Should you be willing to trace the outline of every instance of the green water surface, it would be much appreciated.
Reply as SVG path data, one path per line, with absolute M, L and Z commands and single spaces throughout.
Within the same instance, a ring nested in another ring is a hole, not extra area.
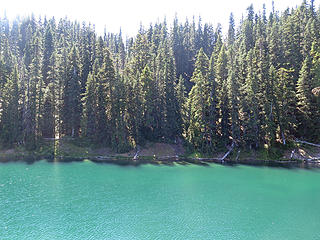
M 66 239 L 139 239 L 184 240 L 189 239 L 242 240 L 296 240 L 320 240 L 320 170 L 287 169 L 239 166 L 231 167 L 212 165 L 208 167 L 192 165 L 184 166 L 161 166 L 145 165 L 137 167 L 127 167 L 87 162 L 63 163 L 50 163 L 42 161 L 29 165 L 22 163 L 12 163 L 0 164 L 0 239 L 16 240 L 27 239 Z

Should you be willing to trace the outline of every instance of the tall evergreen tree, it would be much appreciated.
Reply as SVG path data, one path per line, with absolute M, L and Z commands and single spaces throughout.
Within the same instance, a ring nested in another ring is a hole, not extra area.
M 313 136 L 314 124 L 319 124 L 312 121 L 312 117 L 317 111 L 314 104 L 313 96 L 311 93 L 313 88 L 312 85 L 312 78 L 311 73 L 312 63 L 311 58 L 308 54 L 305 60 L 304 60 L 297 85 L 297 95 L 296 93 L 297 98 L 298 122 L 299 123 L 298 128 L 298 133 L 304 136 Z
M 224 44 L 221 48 L 218 58 L 216 62 L 216 76 L 218 96 L 219 101 L 218 105 L 220 117 L 221 119 L 219 129 L 221 137 L 221 144 L 224 145 L 228 143 L 229 139 L 230 128 L 229 121 L 229 111 L 228 104 L 229 102 L 227 86 L 228 74 L 228 66 L 227 68 L 228 61 L 227 57 L 226 48 Z
M 154 133 L 157 126 L 156 115 L 157 117 L 156 108 L 156 99 L 157 101 L 156 88 L 155 83 L 148 65 L 147 64 L 143 71 L 140 78 L 141 88 L 142 101 L 143 115 L 143 122 L 142 131 L 143 137 L 149 140 L 155 140 L 156 138 L 155 133 Z
M 12 74 L 6 83 L 2 91 L 3 95 L 2 99 L 1 104 L 3 111 L 1 115 L 1 132 L 0 137 L 2 144 L 8 146 L 12 146 L 12 144 L 16 143 L 21 140 L 21 120 L 19 100 L 19 93 L 18 82 L 19 78 L 17 69 L 15 68 Z
M 209 60 L 201 48 L 198 54 L 195 66 L 195 70 L 193 76 L 191 80 L 195 83 L 189 94 L 188 102 L 190 110 L 190 122 L 188 128 L 188 139 L 196 149 L 204 152 L 209 153 L 213 151 L 215 146 L 216 141 L 215 140 L 211 130 L 212 120 L 211 108 L 210 103 L 212 103 L 211 99 L 213 98 L 212 93 L 212 85 L 210 81 L 208 69 L 209 69 Z
M 97 87 L 96 76 L 94 76 L 91 72 L 88 77 L 86 88 L 86 91 L 83 100 L 84 105 L 83 112 L 83 135 L 87 137 L 92 140 L 94 140 L 93 137 L 96 136 L 97 123 L 96 122 L 97 118 L 96 114 L 97 108 Z
M 64 135 L 75 137 L 79 136 L 80 124 L 81 109 L 80 104 L 81 104 L 80 74 L 80 70 L 79 55 L 77 47 L 73 46 L 70 53 L 68 57 L 68 70 L 66 78 L 64 84 L 63 88 L 62 101 L 62 110 L 61 114 L 62 126 L 62 130 Z

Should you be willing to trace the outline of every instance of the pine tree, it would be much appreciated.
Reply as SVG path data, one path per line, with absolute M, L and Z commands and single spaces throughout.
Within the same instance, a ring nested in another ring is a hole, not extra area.
M 267 134 L 267 141 L 268 145 L 274 145 L 276 141 L 277 125 L 277 121 L 279 113 L 279 108 L 277 100 L 275 90 L 276 92 L 277 75 L 275 67 L 272 64 L 269 69 L 269 73 L 268 78 L 270 86 L 270 95 L 269 97 L 270 109 L 267 114 L 267 130 L 266 128 Z
M 275 68 L 282 67 L 283 67 L 284 61 L 284 52 L 281 35 L 278 22 L 275 18 L 270 24 L 269 28 L 269 32 L 267 38 L 268 43 L 269 53 L 270 64 L 274 66 Z
M 209 127 L 211 143 L 212 146 L 215 147 L 217 146 L 219 134 L 218 133 L 218 125 L 217 123 L 219 119 L 219 108 L 218 110 L 219 99 L 218 86 L 215 69 L 216 65 L 215 60 L 215 54 L 213 51 L 209 62 L 209 67 L 208 78 L 209 82 L 210 94 L 208 101 L 208 115 Z
M 141 87 L 141 91 L 143 115 L 143 122 L 142 131 L 143 137 L 149 140 L 155 140 L 156 138 L 155 134 L 154 132 L 157 127 L 156 118 L 156 100 L 157 100 L 155 83 L 152 77 L 152 75 L 150 69 L 147 65 L 144 69 L 141 75 L 140 79 Z
M 41 115 L 42 115 L 41 131 L 43 137 L 54 138 L 56 134 L 55 129 L 56 131 L 57 119 L 57 113 L 58 105 L 57 101 L 59 97 L 59 86 L 57 73 L 56 68 L 57 64 L 56 63 L 56 55 L 52 53 L 50 60 L 48 69 L 51 69 L 45 74 L 47 78 L 44 78 L 43 83 L 44 84 L 43 89 L 43 106 Z
M 293 70 L 293 78 L 294 84 L 296 84 L 299 77 L 299 73 L 303 59 L 302 51 L 301 46 L 300 44 L 302 40 L 301 38 L 300 19 L 297 12 L 294 13 L 296 14 L 293 14 L 285 19 L 285 21 L 282 26 L 282 32 L 283 36 L 282 37 L 283 41 L 284 53 L 284 60 L 285 58 L 284 68 Z
M 209 69 L 209 60 L 201 48 L 197 57 L 197 58 L 193 75 L 191 81 L 195 83 L 191 90 L 189 94 L 188 101 L 190 112 L 190 121 L 187 134 L 189 142 L 198 150 L 204 152 L 209 153 L 213 151 L 215 146 L 215 140 L 213 137 L 211 126 L 212 122 L 211 118 L 212 116 L 210 106 L 211 99 L 213 98 L 212 93 L 212 85 L 210 81 L 208 69 Z
M 63 117 L 63 113 L 64 109 L 63 105 L 64 99 L 64 87 L 67 80 L 68 82 L 68 53 L 69 49 L 67 48 L 66 41 L 64 37 L 61 37 L 59 41 L 59 46 L 57 46 L 56 63 L 56 89 L 55 87 L 56 97 L 55 104 L 57 116 L 56 114 L 56 120 L 55 127 L 57 131 L 56 134 L 59 138 L 64 134 L 62 121 Z
M 304 136 L 313 136 L 312 132 L 314 128 L 312 118 L 314 111 L 313 101 L 311 91 L 312 93 L 312 84 L 311 82 L 312 78 L 311 73 L 312 63 L 311 58 L 308 54 L 304 61 L 300 72 L 300 76 L 297 85 L 297 107 L 298 113 L 297 117 L 299 117 L 298 121 L 299 123 L 298 129 L 298 133 Z
M 320 121 L 320 69 L 320 57 L 319 44 L 318 40 L 315 40 L 312 45 L 311 51 L 310 53 L 312 57 L 312 64 L 311 75 L 313 78 L 311 84 L 313 88 L 312 92 L 315 98 L 313 98 L 313 103 L 315 107 L 313 110 L 313 116 L 312 118 L 315 123 L 313 126 L 314 126 L 313 132 L 315 137 L 314 138 L 319 140 L 320 130 L 320 125 L 318 124 Z
M 229 19 L 228 37 L 228 46 L 230 46 L 234 43 L 235 39 L 235 34 L 234 23 L 235 25 L 234 20 L 234 18 L 232 13 L 231 12 Z
M 96 123 L 97 115 L 96 117 L 97 105 L 97 85 L 96 78 L 91 72 L 88 77 L 85 94 L 83 98 L 84 107 L 83 110 L 83 122 L 84 120 L 83 127 L 83 135 L 92 140 L 94 140 L 93 138 L 96 134 L 96 127 L 97 129 Z
M 104 50 L 104 57 L 102 66 L 99 70 L 98 74 L 97 93 L 98 97 L 97 104 L 98 109 L 97 112 L 97 142 L 111 145 L 113 142 L 113 134 L 117 131 L 116 124 L 116 120 L 117 110 L 115 107 L 115 103 L 118 96 L 114 95 L 115 88 L 117 79 L 115 73 L 113 62 L 109 51 L 106 47 Z
M 188 128 L 188 122 L 187 103 L 187 94 L 185 84 L 185 79 L 180 75 L 178 82 L 178 84 L 176 84 L 175 89 L 178 106 L 180 118 L 178 120 L 178 125 L 181 126 L 181 132 L 178 134 L 181 135 L 186 136 L 186 132 Z
M 66 78 L 64 83 L 62 97 L 62 110 L 61 114 L 62 128 L 63 134 L 67 136 L 78 137 L 79 135 L 81 110 L 80 81 L 80 73 L 79 54 L 77 48 L 73 46 L 70 53 L 68 57 L 68 70 Z
M 261 37 L 257 38 L 257 40 L 254 49 L 254 55 L 255 59 L 254 60 L 256 65 L 257 83 L 257 87 L 256 98 L 258 105 L 259 133 L 259 141 L 264 144 L 268 142 L 267 138 L 269 138 L 269 131 L 271 127 L 272 123 L 268 117 L 271 113 L 272 91 L 270 81 L 268 77 L 269 71 L 269 64 L 267 44 L 265 37 L 265 27 L 259 20 L 259 30 Z
M 173 24 L 172 36 L 171 39 L 173 54 L 175 59 L 176 67 L 176 71 L 177 77 L 182 76 L 185 74 L 185 70 L 186 58 L 185 48 L 183 44 L 183 35 L 182 28 L 184 28 L 180 25 L 179 24 L 177 17 L 175 17 Z
M 43 54 L 42 73 L 43 78 L 46 86 L 52 81 L 49 80 L 52 80 L 49 75 L 54 68 L 54 66 L 52 66 L 53 61 L 52 60 L 53 55 L 54 51 L 54 41 L 52 32 L 51 27 L 52 26 L 48 25 L 44 37 L 44 45 Z
M 55 130 L 57 121 L 56 116 L 57 112 L 57 108 L 56 104 L 57 96 L 56 88 L 58 87 L 57 79 L 56 66 L 56 57 L 54 43 L 53 32 L 52 34 L 51 24 L 47 24 L 44 36 L 44 44 L 42 66 L 43 88 L 43 106 L 41 114 L 42 117 L 41 126 L 42 137 L 55 138 Z
M 32 39 L 33 44 L 27 46 L 33 46 L 31 50 L 27 50 L 32 54 L 32 61 L 29 67 L 29 72 L 27 77 L 26 96 L 26 104 L 24 112 L 24 141 L 28 149 L 35 149 L 36 147 L 37 140 L 40 136 L 40 131 L 41 117 L 43 98 L 43 80 L 41 72 L 41 57 L 42 51 L 40 41 L 40 33 L 36 32 Z
M 114 114 L 115 122 L 114 120 L 115 126 L 115 130 L 113 134 L 112 141 L 112 146 L 118 153 L 126 152 L 131 149 L 131 144 L 129 140 L 129 135 L 126 126 L 127 126 L 126 111 L 126 99 L 125 84 L 123 80 L 119 75 L 120 74 L 116 74 L 116 80 L 113 93 L 116 98 L 115 98 L 113 103 L 113 107 L 115 110 L 115 116 Z
M 239 99 L 239 84 L 236 79 L 237 73 L 237 68 L 235 59 L 235 54 L 233 48 L 234 48 L 231 44 L 230 49 L 228 55 L 229 55 L 229 59 L 228 63 L 229 67 L 228 72 L 227 86 L 228 90 L 228 96 L 230 112 L 231 131 L 231 135 L 233 142 L 238 143 L 240 142 L 240 133 L 241 133 L 240 129 L 239 110 L 240 106 Z
M 230 112 L 231 132 L 232 141 L 236 143 L 240 143 L 240 131 L 239 108 L 239 83 L 236 79 L 238 66 L 237 68 L 235 49 L 235 36 L 234 23 L 233 14 L 231 14 L 229 22 L 228 39 L 228 45 L 229 49 L 228 53 L 228 78 L 227 80 L 228 96 Z
M 242 104 L 245 118 L 244 133 L 244 140 L 247 146 L 251 147 L 258 148 L 260 144 L 260 137 L 261 131 L 260 127 L 261 127 L 259 119 L 259 104 L 257 96 L 259 91 L 258 87 L 257 71 L 256 66 L 254 62 L 254 55 L 253 50 L 250 50 L 247 57 L 248 69 L 248 74 L 246 79 L 246 83 L 244 87 L 245 97 Z
M 92 32 L 91 31 L 90 26 L 87 26 L 83 25 L 81 32 L 80 40 L 81 42 L 79 51 L 80 53 L 80 63 L 82 67 L 81 68 L 80 78 L 81 86 L 81 91 L 82 95 L 85 92 L 86 88 L 86 84 L 89 72 L 92 70 L 92 40 L 91 36 Z
M 166 63 L 164 70 L 164 75 L 166 80 L 164 89 L 165 91 L 165 97 L 164 95 L 165 101 L 165 122 L 164 135 L 167 140 L 171 141 L 181 133 L 181 125 L 177 125 L 180 121 L 181 116 L 178 108 L 178 104 L 175 91 L 175 86 L 176 82 L 175 73 L 174 62 L 172 58 L 170 56 L 170 59 L 168 63 Z
M 0 138 L 3 145 L 10 147 L 15 143 L 17 143 L 21 138 L 21 120 L 19 102 L 19 93 L 18 82 L 19 78 L 17 69 L 15 68 L 12 74 L 6 83 L 2 91 L 3 95 L 1 103 L 1 106 L 3 110 L 1 116 L 1 131 Z
M 280 68 L 277 72 L 277 85 L 275 89 L 277 101 L 278 101 L 277 106 L 279 107 L 278 112 L 278 121 L 280 130 L 279 134 L 283 144 L 285 145 L 287 141 L 286 140 L 289 135 L 294 133 L 296 123 L 295 112 L 296 107 L 295 92 L 295 87 L 293 83 L 294 71 L 283 68 Z
M 218 105 L 220 117 L 221 118 L 220 123 L 219 130 L 221 137 L 221 142 L 219 142 L 223 145 L 226 145 L 229 141 L 230 126 L 229 123 L 229 111 L 228 104 L 229 102 L 227 86 L 228 78 L 228 66 L 227 68 L 228 61 L 227 56 L 226 49 L 225 45 L 223 45 L 220 51 L 219 56 L 216 62 L 216 76 L 218 96 L 219 101 Z
M 143 110 L 142 107 L 141 91 L 140 76 L 143 70 L 146 66 L 151 61 L 151 57 L 150 50 L 151 52 L 151 47 L 146 34 L 139 33 L 136 40 L 133 45 L 131 50 L 132 54 L 127 66 L 124 72 L 125 76 L 126 85 L 128 86 L 127 93 L 127 98 L 131 100 L 127 101 L 128 105 L 127 109 L 128 109 L 129 118 L 128 125 L 129 131 L 134 140 L 134 145 L 140 144 L 144 142 L 141 132 L 142 124 L 142 120 L 141 118 Z

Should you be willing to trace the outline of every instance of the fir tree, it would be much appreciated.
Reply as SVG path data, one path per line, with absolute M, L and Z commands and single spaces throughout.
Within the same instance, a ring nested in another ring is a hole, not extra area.
M 15 67 L 12 74 L 6 83 L 2 91 L 3 95 L 2 99 L 1 104 L 3 111 L 1 115 L 1 132 L 0 137 L 1 141 L 5 146 L 10 147 L 15 143 L 21 140 L 21 118 L 20 114 L 19 95 L 18 81 L 19 79 L 18 73 Z
M 315 113 L 313 104 L 312 93 L 311 95 L 312 90 L 312 86 L 311 79 L 312 81 L 311 71 L 312 65 L 311 58 L 308 54 L 303 63 L 299 79 L 297 83 L 297 107 L 298 113 L 297 117 L 299 117 L 298 122 L 299 122 L 298 131 L 302 136 L 313 136 L 312 132 L 314 128 L 312 119 L 312 115 Z
M 155 134 L 154 132 L 157 127 L 156 120 L 156 97 L 157 99 L 155 83 L 152 77 L 152 75 L 150 69 L 147 64 L 142 73 L 140 78 L 141 88 L 142 103 L 143 113 L 143 124 L 142 131 L 143 137 L 149 140 L 155 140 L 156 138 Z
M 76 137 L 79 135 L 81 110 L 80 103 L 81 105 L 80 86 L 80 78 L 79 55 L 77 48 L 73 46 L 70 53 L 68 57 L 68 66 L 67 75 L 64 83 L 62 97 L 62 108 L 61 117 L 63 129 L 63 134 L 69 136 Z
M 97 129 L 96 122 L 97 118 L 96 114 L 97 108 L 97 85 L 96 78 L 92 73 L 90 74 L 89 74 L 86 87 L 86 91 L 83 100 L 84 105 L 83 112 L 83 135 L 89 138 L 89 139 L 93 140 L 95 140 L 91 138 L 96 135 L 96 127 Z
M 188 102 L 190 109 L 190 123 L 188 127 L 188 139 L 196 149 L 208 153 L 214 151 L 215 141 L 211 129 L 211 124 L 212 122 L 210 118 L 211 116 L 209 103 L 212 97 L 212 83 L 211 85 L 208 71 L 209 67 L 209 60 L 201 48 L 197 57 L 197 58 L 193 75 L 191 81 L 195 83 L 189 94 Z
M 220 123 L 219 130 L 221 137 L 221 144 L 224 145 L 228 143 L 229 139 L 229 135 L 230 131 L 229 126 L 229 112 L 228 103 L 229 103 L 227 86 L 228 72 L 227 64 L 228 62 L 226 50 L 225 45 L 223 45 L 220 51 L 219 56 L 216 62 L 216 76 L 218 96 L 219 101 L 218 105 L 220 117 L 221 119 Z

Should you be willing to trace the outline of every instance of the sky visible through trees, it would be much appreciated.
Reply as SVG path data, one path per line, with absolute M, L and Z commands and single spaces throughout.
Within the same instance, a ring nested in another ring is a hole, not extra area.
M 163 20 L 165 16 L 169 24 L 171 24 L 175 16 L 182 20 L 189 18 L 201 16 L 203 21 L 216 25 L 221 22 L 224 33 L 228 27 L 228 19 L 230 12 L 233 12 L 236 25 L 238 25 L 248 6 L 252 3 L 255 9 L 260 10 L 265 3 L 268 14 L 272 9 L 272 0 L 227 0 L 221 1 L 199 0 L 195 3 L 194 1 L 176 0 L 175 1 L 165 0 L 158 2 L 146 0 L 127 0 L 109 1 L 91 0 L 89 5 L 87 1 L 79 0 L 70 0 L 66 1 L 62 0 L 57 0 L 53 2 L 38 0 L 30 0 L 26 1 L 18 0 L 2 1 L 0 15 L 6 14 L 11 21 L 18 15 L 23 16 L 27 16 L 33 13 L 36 17 L 40 16 L 50 18 L 53 16 L 57 19 L 67 17 L 71 20 L 83 21 L 90 22 L 95 25 L 98 34 L 103 34 L 105 26 L 108 32 L 118 32 L 121 27 L 125 38 L 127 35 L 131 37 L 135 35 L 139 28 L 140 23 L 146 26 L 151 22 L 155 22 Z M 283 12 L 287 7 L 294 8 L 300 4 L 302 0 L 279 0 L 274 3 L 276 9 Z M 320 3 L 316 0 L 315 5 Z
M 297 8 L 267 13 L 265 8 L 255 11 L 252 5 L 247 8 L 240 25 L 236 28 L 234 17 L 230 14 L 227 35 L 222 35 L 221 25 L 214 25 L 195 18 L 183 20 L 176 18 L 169 24 L 166 20 L 145 26 L 141 26 L 134 37 L 125 39 L 122 32 L 99 35 L 91 24 L 75 22 L 67 19 L 38 18 L 33 15 L 12 20 L 2 16 L 0 22 L 0 143 L 8 148 L 19 143 L 33 150 L 43 138 L 65 137 L 84 138 L 96 145 L 109 146 L 119 153 L 149 141 L 173 142 L 183 139 L 190 148 L 209 154 L 220 147 L 232 144 L 245 148 L 257 148 L 285 143 L 296 138 L 319 141 L 320 131 L 320 100 L 314 89 L 320 85 L 320 12 L 314 5 L 314 1 L 303 1 Z

